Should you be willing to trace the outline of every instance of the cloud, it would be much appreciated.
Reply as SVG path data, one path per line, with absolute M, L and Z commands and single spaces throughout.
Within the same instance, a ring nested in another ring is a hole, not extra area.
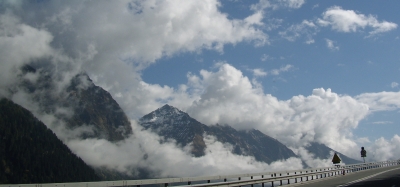
M 367 158 L 366 156 L 367 161 L 371 160 L 378 161 L 395 160 L 399 159 L 397 155 L 400 155 L 400 138 L 398 135 L 394 135 L 392 139 L 388 140 L 384 138 L 380 138 L 375 141 L 371 147 L 365 147 L 365 148 L 367 152 Z
M 352 10 L 345 10 L 338 6 L 334 6 L 329 8 L 322 14 L 323 18 L 322 19 L 318 19 L 318 23 L 322 26 L 331 26 L 332 29 L 341 32 L 356 32 L 367 27 L 371 28 L 371 31 L 369 32 L 370 36 L 380 33 L 389 31 L 397 28 L 397 24 L 391 22 L 383 21 L 378 21 L 376 17 L 372 15 L 367 16 L 363 14 L 358 13 Z
M 391 85 L 392 88 L 396 88 L 400 85 L 396 82 L 392 82 Z
M 260 59 L 262 60 L 260 61 L 265 61 L 274 59 L 274 58 L 266 54 L 263 54 Z
M 271 74 L 274 75 L 278 75 L 283 72 L 286 72 L 294 68 L 294 66 L 289 64 L 285 66 L 284 66 L 279 69 L 275 69 L 271 70 Z
M 300 24 L 296 24 L 292 25 L 284 31 L 280 31 L 279 34 L 282 37 L 288 40 L 289 41 L 294 41 L 301 37 L 303 35 L 307 36 L 306 37 L 306 43 L 309 44 L 314 42 L 312 41 L 314 41 L 312 37 L 318 32 L 318 28 L 317 25 L 314 24 L 314 22 L 307 20 L 303 20 Z
M 299 8 L 305 3 L 305 0 L 280 0 L 280 3 L 290 8 L 298 9 Z
M 251 9 L 257 11 L 262 11 L 265 9 L 269 8 L 273 10 L 283 7 L 294 9 L 297 9 L 301 7 L 305 2 L 305 0 L 259 0 L 259 2 L 251 5 Z
M 221 5 L 218 0 L 196 1 L 138 1 L 134 3 L 130 1 L 111 2 L 107 1 L 73 1 L 46 1 L 39 4 L 28 1 L 22 2 L 17 5 L 4 4 L 10 14 L 2 15 L 2 22 L 7 23 L 7 27 L 2 26 L 2 32 L 11 32 L 11 29 L 20 30 L 10 37 L 3 37 L 1 45 L 12 45 L 8 42 L 12 39 L 16 47 L 3 47 L 1 51 L 2 75 L 2 80 L 7 80 L 13 77 L 9 72 L 15 72 L 17 65 L 24 63 L 31 63 L 33 59 L 42 58 L 50 55 L 57 60 L 51 59 L 35 67 L 52 66 L 53 71 L 64 74 L 62 81 L 66 84 L 75 73 L 81 71 L 87 72 L 94 82 L 108 91 L 114 96 L 130 117 L 137 118 L 159 106 L 159 101 L 167 101 L 171 95 L 182 95 L 181 99 L 191 102 L 192 98 L 186 95 L 185 85 L 176 89 L 166 86 L 149 84 L 142 81 L 140 71 L 158 59 L 184 52 L 197 52 L 203 50 L 215 50 L 222 53 L 224 45 L 234 44 L 245 41 L 252 42 L 256 45 L 263 45 L 268 43 L 268 36 L 257 28 L 264 16 L 257 12 L 244 19 L 229 19 L 227 14 L 222 13 L 218 10 Z M 11 85 L 11 81 L 2 81 L 3 87 Z
M 332 50 L 339 50 L 339 48 L 337 45 L 336 47 L 334 43 L 337 43 L 329 39 L 325 39 L 326 43 L 328 48 Z
M 20 20 L 10 13 L 6 14 L 0 14 L 0 59 L 1 63 L 0 74 L 0 95 L 7 95 L 6 91 L 4 91 L 7 87 L 15 84 L 17 80 L 16 74 L 21 66 L 31 61 L 48 56 L 53 53 L 49 43 L 53 40 L 52 34 L 44 30 L 34 28 L 30 26 L 20 22 Z
M 268 73 L 261 69 L 254 69 L 252 70 L 254 75 L 254 76 L 258 77 L 262 76 L 266 76 L 267 74 Z
M 332 148 L 345 153 L 356 147 L 356 143 L 351 139 L 352 135 L 351 130 L 357 127 L 359 122 L 367 115 L 369 110 L 368 105 L 364 104 L 349 96 L 342 96 L 334 93 L 329 89 L 326 90 L 322 88 L 314 89 L 310 96 L 305 96 L 299 95 L 285 101 L 279 100 L 275 97 L 268 94 L 264 94 L 262 89 L 252 84 L 250 80 L 241 73 L 240 71 L 228 64 L 221 64 L 217 72 L 210 72 L 203 69 L 200 73 L 200 77 L 193 75 L 188 79 L 196 81 L 191 85 L 197 85 L 198 93 L 200 94 L 199 99 L 194 101 L 187 109 L 188 113 L 196 119 L 208 125 L 218 124 L 228 124 L 238 129 L 248 129 L 253 128 L 258 129 L 264 133 L 277 139 L 287 145 L 293 147 L 302 147 L 313 141 L 324 143 Z
M 268 164 L 256 161 L 254 157 L 237 155 L 231 153 L 233 146 L 229 144 L 223 144 L 217 141 L 214 136 L 205 135 L 205 142 L 207 146 L 205 151 L 206 155 L 199 157 L 193 157 L 189 152 L 189 147 L 182 149 L 177 147 L 173 140 L 160 144 L 160 137 L 151 132 L 144 130 L 132 120 L 132 127 L 136 133 L 124 141 L 115 144 L 102 139 L 70 140 L 66 143 L 71 149 L 74 152 L 90 165 L 96 167 L 103 167 L 133 175 L 137 175 L 138 171 L 134 168 L 146 168 L 155 173 L 155 177 L 171 177 L 176 176 L 183 177 L 213 175 L 220 175 L 235 174 L 239 172 L 249 173 L 278 170 L 284 167 L 288 169 L 297 169 L 302 168 L 301 160 L 297 158 L 290 158 L 286 160 L 278 161 Z
M 400 92 L 380 92 L 376 93 L 367 93 L 361 94 L 355 97 L 358 101 L 367 104 L 370 108 L 371 111 L 385 111 L 396 110 L 400 108 Z
M 391 124 L 394 122 L 388 121 L 375 121 L 377 122 L 372 122 L 372 124 L 380 124 L 378 125 L 387 124 Z

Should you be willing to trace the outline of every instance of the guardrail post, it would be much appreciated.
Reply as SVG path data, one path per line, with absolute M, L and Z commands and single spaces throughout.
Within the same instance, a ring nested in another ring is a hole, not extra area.
M 262 184 L 262 187 L 264 187 L 264 181 Z M 264 178 L 264 175 L 262 175 L 261 178 Z
M 271 181 L 272 184 L 271 187 L 274 187 L 274 181 Z
M 188 185 L 191 185 L 191 181 L 188 181 Z
M 290 184 L 290 179 L 288 179 L 288 184 Z M 286 174 L 289 176 L 289 173 Z
M 302 183 L 303 179 L 303 176 L 301 176 L 300 180 Z M 302 174 L 302 171 L 299 173 Z

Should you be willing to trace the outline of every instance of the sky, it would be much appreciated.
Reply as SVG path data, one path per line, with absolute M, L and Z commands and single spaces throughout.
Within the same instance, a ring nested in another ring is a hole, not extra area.
M 59 136 L 76 153 L 92 166 L 105 166 L 126 172 L 136 166 L 150 165 L 162 176 L 201 175 L 210 171 L 221 172 L 238 170 L 219 164 L 218 149 L 230 156 L 232 163 L 244 163 L 237 168 L 247 171 L 262 170 L 266 168 L 301 167 L 301 161 L 295 158 L 268 165 L 254 161 L 250 158 L 229 154 L 229 145 L 221 145 L 210 136 L 208 140 L 208 149 L 215 150 L 203 158 L 193 158 L 172 143 L 165 145 L 157 144 L 157 135 L 142 130 L 134 121 L 165 104 L 175 106 L 206 125 L 228 124 L 239 130 L 255 128 L 285 144 L 312 166 L 326 165 L 328 161 L 314 159 L 303 150 L 311 142 L 319 142 L 354 158 L 359 158 L 360 146 L 366 147 L 368 158 L 372 161 L 398 159 L 400 152 L 400 75 L 400 17 L 397 12 L 400 2 L 393 0 L 384 1 L 340 0 L 333 1 L 299 0 L 211 0 L 195 1 L 181 0 L 169 1 L 157 0 L 83 1 L 39 0 L 35 1 L 3 0 L 0 5 L 0 94 L 29 109 Z M 115 145 L 103 140 L 81 140 L 70 138 L 74 132 L 67 133 L 62 127 L 56 127 L 56 114 L 44 113 L 30 95 L 14 86 L 22 80 L 37 81 L 38 75 L 33 73 L 20 77 L 19 67 L 25 64 L 29 64 L 40 70 L 50 71 L 54 76 L 53 83 L 58 87 L 52 94 L 60 96 L 71 78 L 79 72 L 86 72 L 95 84 L 110 92 L 132 121 L 133 128 L 140 132 L 125 142 Z M 147 161 L 142 159 L 130 160 L 128 156 L 142 149 L 140 144 L 151 144 L 148 151 L 154 154 Z M 173 163 L 187 169 L 178 171 L 161 167 L 165 163 Z M 109 149 L 126 150 L 131 146 L 131 151 L 105 156 Z M 192 171 L 184 164 L 183 160 L 204 169 Z M 181 156 L 160 159 L 167 152 Z M 105 163 L 106 157 L 112 160 Z

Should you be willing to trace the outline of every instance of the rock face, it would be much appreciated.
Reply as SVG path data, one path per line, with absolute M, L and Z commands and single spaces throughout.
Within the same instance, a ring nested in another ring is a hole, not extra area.
M 78 74 L 72 78 L 65 88 L 61 88 L 64 92 L 56 94 L 54 90 L 60 89 L 59 85 L 55 85 L 52 81 L 53 77 L 51 73 L 44 71 L 37 72 L 37 70 L 29 66 L 25 66 L 21 69 L 25 74 L 30 73 L 35 73 L 38 77 L 37 81 L 33 83 L 29 81 L 23 81 L 21 86 L 34 97 L 32 99 L 39 103 L 40 110 L 44 113 L 53 114 L 59 119 L 61 119 L 67 123 L 68 128 L 75 128 L 85 125 L 93 127 L 93 132 L 83 134 L 81 138 L 86 138 L 90 137 L 95 138 L 102 138 L 111 141 L 119 141 L 132 134 L 132 129 L 130 125 L 130 122 L 125 114 L 118 104 L 107 91 L 94 84 L 87 74 L 83 73 Z M 68 112 L 56 113 L 61 107 Z
M 297 157 L 291 150 L 281 143 L 257 130 L 238 131 L 227 125 L 219 125 L 207 126 L 190 117 L 188 114 L 183 112 L 178 109 L 168 105 L 166 105 L 146 115 L 139 120 L 139 122 L 145 129 L 149 129 L 155 132 L 165 138 L 170 138 L 176 140 L 177 144 L 182 146 L 191 145 L 191 151 L 194 156 L 199 157 L 205 154 L 206 145 L 204 141 L 204 135 L 212 135 L 216 137 L 217 141 L 230 144 L 234 147 L 232 153 L 240 155 L 254 156 L 256 160 L 270 163 L 277 160 L 290 158 L 291 157 Z
M 196 120 L 192 118 L 186 113 L 183 112 L 178 109 L 168 105 L 164 105 L 163 107 L 156 110 L 142 117 L 139 122 L 145 129 L 149 129 L 155 132 L 159 135 L 165 138 L 170 139 L 174 139 L 179 144 L 183 147 L 187 145 L 192 143 L 192 154 L 195 156 L 204 156 L 204 151 L 206 146 L 203 137 L 203 133 L 209 131 L 207 126 L 202 124 Z
M 95 85 L 86 74 L 79 74 L 73 78 L 70 85 L 67 90 L 69 94 L 67 100 L 76 102 L 72 106 L 74 109 L 74 114 L 71 118 L 67 119 L 69 125 L 74 126 L 83 124 L 94 125 L 96 128 L 94 136 L 106 139 L 112 141 L 118 141 L 123 139 L 132 133 L 132 129 L 129 121 L 127 117 L 116 101 L 112 97 L 109 93 L 100 87 Z M 85 83 L 85 87 L 80 86 Z
M 100 180 L 93 169 L 86 165 L 83 161 L 70 151 L 70 149 L 57 138 L 56 135 L 41 122 L 33 116 L 33 114 L 27 110 L 7 99 L 0 99 L 0 184 L 46 183 L 73 182 L 81 182 L 96 181 Z
M 263 161 L 267 163 L 270 163 L 274 161 L 285 159 L 292 157 L 297 157 L 292 150 L 286 147 L 286 146 L 275 139 L 270 137 L 255 129 L 249 130 L 245 130 L 237 131 L 229 126 L 213 125 L 215 126 L 210 126 L 210 133 L 216 136 L 218 140 L 224 143 L 229 143 L 234 145 L 234 153 L 240 155 L 248 155 L 253 156 L 259 161 Z

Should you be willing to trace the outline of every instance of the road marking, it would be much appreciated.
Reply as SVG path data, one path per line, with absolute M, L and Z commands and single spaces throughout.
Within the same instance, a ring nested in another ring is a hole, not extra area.
M 336 186 L 339 187 L 345 187 L 355 183 L 363 181 L 371 178 L 376 176 L 390 171 L 400 169 L 398 168 L 394 168 L 394 169 L 383 171 L 379 173 L 374 174 L 360 179 L 354 180 L 356 181 L 349 182 L 345 184 Z

